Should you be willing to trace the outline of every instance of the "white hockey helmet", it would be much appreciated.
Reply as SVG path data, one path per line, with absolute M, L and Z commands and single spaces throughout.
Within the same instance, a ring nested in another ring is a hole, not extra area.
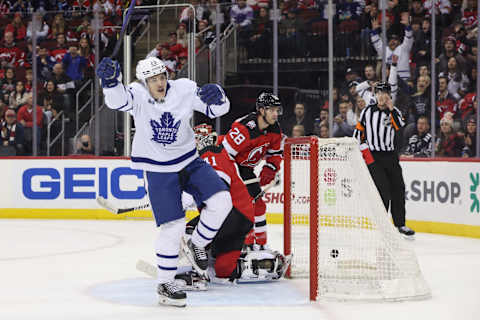
M 155 57 L 149 57 L 139 61 L 136 68 L 136 77 L 140 80 L 145 83 L 146 79 L 160 74 L 165 73 L 168 79 L 168 72 L 166 67 L 162 60 Z

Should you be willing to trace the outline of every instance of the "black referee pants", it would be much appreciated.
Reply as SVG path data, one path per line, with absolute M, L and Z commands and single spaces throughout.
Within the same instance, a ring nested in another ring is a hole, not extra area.
M 369 171 L 380 194 L 385 207 L 388 213 L 389 207 L 390 207 L 393 220 L 395 226 L 400 227 L 405 225 L 405 185 L 401 168 L 398 156 L 395 152 L 372 152 L 375 162 L 369 165 Z

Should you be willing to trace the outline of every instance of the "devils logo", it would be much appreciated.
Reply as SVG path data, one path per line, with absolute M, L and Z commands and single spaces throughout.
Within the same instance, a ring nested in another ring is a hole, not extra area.
M 265 153 L 266 148 L 269 144 L 268 143 L 259 146 L 251 150 L 246 160 L 242 161 L 241 165 L 245 166 L 254 167 L 258 164 L 263 157 Z

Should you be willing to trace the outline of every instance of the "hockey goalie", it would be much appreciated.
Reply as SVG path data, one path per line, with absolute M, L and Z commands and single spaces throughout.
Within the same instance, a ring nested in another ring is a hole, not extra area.
M 286 271 L 291 261 L 291 256 L 286 257 L 280 253 L 269 249 L 253 251 L 244 246 L 244 239 L 252 228 L 254 220 L 254 200 L 250 195 L 244 182 L 241 178 L 235 163 L 229 156 L 223 147 L 216 145 L 217 136 L 210 125 L 199 125 L 194 128 L 198 150 L 201 157 L 213 167 L 217 173 L 229 187 L 232 199 L 233 208 L 229 214 L 209 247 L 210 257 L 208 273 L 202 273 L 200 269 L 177 274 L 177 279 L 182 280 L 184 284 L 192 287 L 186 289 L 200 290 L 205 289 L 205 280 L 209 279 L 213 282 L 227 283 L 265 281 L 271 281 L 280 279 Z M 202 204 L 198 202 L 189 195 L 184 193 L 182 197 L 184 208 L 193 207 L 201 208 Z M 185 236 L 187 239 L 201 220 L 197 217 L 187 223 Z M 188 255 L 190 251 L 186 250 L 184 254 Z

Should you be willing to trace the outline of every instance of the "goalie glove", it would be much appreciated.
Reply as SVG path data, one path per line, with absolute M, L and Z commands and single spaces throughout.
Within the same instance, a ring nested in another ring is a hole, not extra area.
M 197 93 L 197 94 L 204 103 L 208 105 L 221 105 L 226 102 L 225 101 L 225 94 L 223 90 L 219 85 L 215 84 L 206 84 L 200 88 Z
M 96 71 L 97 76 L 101 79 L 101 83 L 103 88 L 112 88 L 116 86 L 120 83 L 122 79 L 121 68 L 119 62 L 112 59 L 108 57 L 104 57 L 99 64 Z
M 260 185 L 263 186 L 264 186 L 270 183 L 274 179 L 276 174 L 276 170 L 272 169 L 273 165 L 267 163 L 267 164 L 264 165 L 260 174 Z

